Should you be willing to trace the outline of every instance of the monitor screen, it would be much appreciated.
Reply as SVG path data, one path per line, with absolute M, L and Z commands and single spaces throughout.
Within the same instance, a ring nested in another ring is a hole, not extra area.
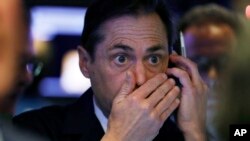
M 31 25 L 31 33 L 33 41 L 34 51 L 36 58 L 42 62 L 44 67 L 40 76 L 36 83 L 37 92 L 42 96 L 47 97 L 75 97 L 79 96 L 90 87 L 90 83 L 89 79 L 85 78 L 80 71 L 78 63 L 79 60 L 77 52 L 77 47 L 80 43 L 80 37 L 83 27 L 84 19 L 86 8 L 81 7 L 77 7 L 39 6 L 35 6 L 30 9 L 32 22 Z

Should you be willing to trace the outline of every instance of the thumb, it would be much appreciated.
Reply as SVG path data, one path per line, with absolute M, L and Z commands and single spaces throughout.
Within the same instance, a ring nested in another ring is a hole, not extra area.
M 120 90 L 115 99 L 119 101 L 123 100 L 126 96 L 132 92 L 135 87 L 135 82 L 133 78 L 133 75 L 131 71 L 127 71 L 129 72 L 126 72 L 126 77 L 123 84 L 122 85 Z

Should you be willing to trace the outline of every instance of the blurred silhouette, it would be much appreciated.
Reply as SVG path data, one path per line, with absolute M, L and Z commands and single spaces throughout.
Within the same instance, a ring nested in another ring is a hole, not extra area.
M 0 61 L 0 88 L 0 112 L 2 113 L 11 114 L 13 107 L 13 97 L 17 97 L 12 94 L 13 89 L 16 89 L 16 83 L 19 83 L 19 78 L 22 79 L 17 75 L 26 75 L 23 73 L 19 74 L 20 66 L 21 66 L 20 62 L 25 55 L 26 57 L 27 37 L 27 31 L 27 26 L 24 19 L 25 15 L 21 12 L 21 4 L 19 0 L 11 0 L 7 2 L 0 2 L 0 10 L 1 8 L 0 18 L 1 22 L 0 27 L 0 52 L 1 56 Z
M 28 51 L 30 49 L 27 44 L 28 38 L 28 27 L 25 15 L 23 11 L 21 1 L 19 0 L 9 0 L 7 1 L 0 1 L 0 141 L 40 141 L 45 140 L 34 136 L 30 133 L 12 126 L 10 119 L 14 105 L 14 103 L 17 97 L 16 95 L 13 95 L 13 91 L 17 92 L 18 87 L 17 86 L 24 77 L 26 77 L 26 72 L 27 63 L 23 60 L 30 55 Z
M 250 91 L 249 83 L 250 85 L 250 62 L 249 64 L 250 56 L 250 47 L 249 49 L 250 41 L 249 39 L 250 35 L 250 21 L 245 19 L 244 26 L 244 32 L 240 36 L 239 40 L 238 45 L 240 49 L 236 50 L 235 51 L 231 59 L 227 70 L 222 77 L 224 84 L 219 90 L 218 88 L 219 99 L 220 103 L 218 104 L 219 108 L 216 112 L 216 122 L 218 133 L 219 139 L 217 140 L 224 141 L 229 141 L 229 125 L 236 124 L 250 124 L 250 103 L 249 105 L 250 97 L 249 93 Z
M 203 78 L 211 88 L 215 84 L 218 79 L 220 75 L 221 70 L 225 64 L 228 57 L 232 52 L 236 43 L 236 37 L 239 31 L 239 25 L 237 15 L 224 8 L 214 4 L 199 6 L 193 9 L 187 13 L 181 20 L 179 26 L 179 30 L 183 31 L 186 45 L 187 49 L 187 57 L 191 59 L 197 63 L 200 72 Z
M 29 35 L 29 31 L 30 17 L 27 9 L 23 9 L 21 13 L 16 11 L 21 11 L 20 10 L 20 5 L 14 5 L 15 1 L 11 2 L 4 2 L 1 4 L 3 9 L 2 14 L 3 25 L 0 28 L 4 29 L 5 39 L 3 36 L 1 44 L 6 44 L 1 49 L 9 53 L 2 53 L 7 56 L 6 60 L 14 62 L 12 63 L 8 63 L 7 66 L 12 64 L 12 68 L 8 67 L 2 68 L 7 70 L 0 75 L 3 75 L 3 81 L 11 81 L 8 90 L 2 93 L 6 93 L 0 100 L 0 112 L 12 115 L 14 111 L 15 105 L 19 95 L 21 94 L 28 85 L 30 85 L 33 80 L 33 76 L 38 75 L 41 69 L 42 64 L 34 60 L 34 55 L 32 41 Z M 13 12 L 6 7 L 13 7 L 18 10 Z M 6 78 L 11 77 L 13 78 Z M 24 6 L 24 4 L 21 5 Z M 4 66 L 6 65 L 1 65 Z
M 187 53 L 187 57 L 194 61 L 197 65 L 199 71 L 203 79 L 207 84 L 209 88 L 208 98 L 207 113 L 207 124 L 208 136 L 209 140 L 214 140 L 215 132 L 213 128 L 213 116 L 216 105 L 217 96 L 214 91 L 216 87 L 220 87 L 220 82 L 223 72 L 226 68 L 230 57 L 232 53 L 235 49 L 237 42 L 237 37 L 240 31 L 240 24 L 238 16 L 234 13 L 218 5 L 214 4 L 209 4 L 207 5 L 199 6 L 195 7 L 184 15 L 180 21 L 179 25 L 178 30 L 183 32 L 184 36 Z

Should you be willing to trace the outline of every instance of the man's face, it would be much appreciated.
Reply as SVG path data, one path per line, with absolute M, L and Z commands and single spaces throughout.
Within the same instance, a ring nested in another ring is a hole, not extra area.
M 165 72 L 167 68 L 168 58 L 168 44 L 166 32 L 165 28 L 160 18 L 157 14 L 150 14 L 146 15 L 142 15 L 137 17 L 129 16 L 124 16 L 107 21 L 102 27 L 102 33 L 104 33 L 104 40 L 96 45 L 96 49 L 94 62 L 90 62 L 86 63 L 87 73 L 85 73 L 85 76 L 90 78 L 93 90 L 96 97 L 99 105 L 103 109 L 104 114 L 108 115 L 111 109 L 113 99 L 117 94 L 120 90 L 122 85 L 125 81 L 126 76 L 126 72 L 132 71 L 138 87 L 143 84 L 149 79 L 159 73 Z M 85 61 L 82 58 L 81 61 Z
M 231 53 L 235 44 L 236 40 L 233 30 L 227 25 L 225 24 L 217 24 L 209 23 L 204 25 L 198 26 L 191 26 L 186 30 L 184 34 L 186 46 L 187 48 L 187 56 L 192 60 L 197 63 L 198 67 L 199 70 L 204 80 L 209 86 L 214 85 L 214 83 L 218 78 L 219 80 L 220 73 L 221 71 L 227 63 L 228 57 Z

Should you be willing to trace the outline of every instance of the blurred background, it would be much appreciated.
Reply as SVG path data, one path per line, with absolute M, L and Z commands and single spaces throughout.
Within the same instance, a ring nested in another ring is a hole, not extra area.
M 26 7 L 31 17 L 31 37 L 33 41 L 34 52 L 35 54 L 35 59 L 41 67 L 42 69 L 38 70 L 37 75 L 32 83 L 24 93 L 19 100 L 14 114 L 18 114 L 24 111 L 34 109 L 53 104 L 66 104 L 75 100 L 86 90 L 90 87 L 90 82 L 81 73 L 78 64 L 78 57 L 76 49 L 80 42 L 80 36 L 82 31 L 84 20 L 85 11 L 92 0 L 25 0 Z M 172 11 L 173 17 L 173 22 L 177 22 L 183 14 L 195 6 L 211 3 L 215 3 L 240 14 L 244 16 L 246 6 L 250 4 L 250 0 L 167 0 Z

